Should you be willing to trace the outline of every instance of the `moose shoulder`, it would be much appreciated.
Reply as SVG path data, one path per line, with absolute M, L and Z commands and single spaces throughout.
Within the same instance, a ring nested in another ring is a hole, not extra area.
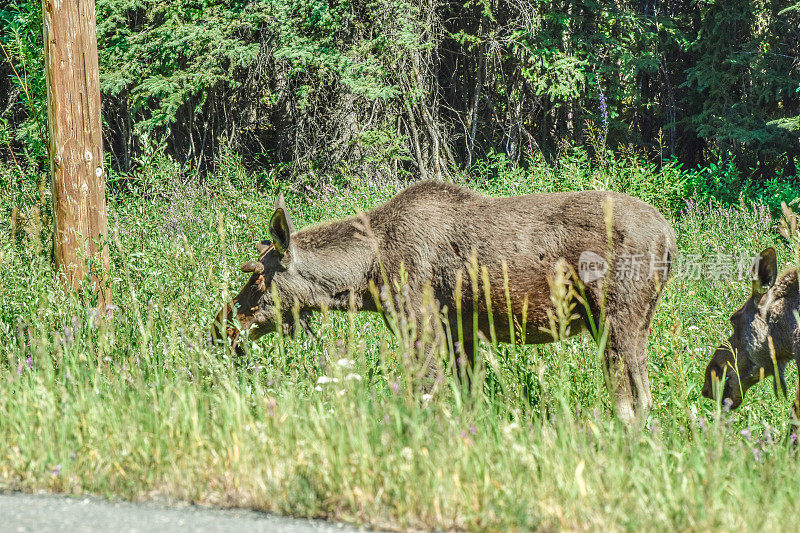
M 219 313 L 216 324 L 225 326 L 235 348 L 242 333 L 227 318 L 234 315 L 252 340 L 276 329 L 276 323 L 291 329 L 296 316 L 304 327 L 309 312 L 324 309 L 385 310 L 373 296 L 376 287 L 382 295 L 397 285 L 403 271 L 405 308 L 423 331 L 425 317 L 443 316 L 451 332 L 461 331 L 458 349 L 471 361 L 474 348 L 474 322 L 483 334 L 508 343 L 516 330 L 528 344 L 553 341 L 549 318 L 554 314 L 550 288 L 560 269 L 574 272 L 590 263 L 594 268 L 585 277 L 585 302 L 575 306 L 576 315 L 566 334 L 575 334 L 593 318 L 605 317 L 606 335 L 604 364 L 620 418 L 627 420 L 646 415 L 652 404 L 644 349 L 652 316 L 676 249 L 673 231 L 662 215 L 650 205 L 625 195 L 601 190 L 491 198 L 457 185 L 423 181 L 407 188 L 386 203 L 356 217 L 296 230 L 280 196 L 270 224 L 271 239 L 258 246 L 261 257 L 242 266 L 253 275 L 235 299 Z M 432 303 L 434 313 L 414 312 Z M 464 319 L 458 324 L 456 307 Z M 277 309 L 274 297 L 284 305 Z

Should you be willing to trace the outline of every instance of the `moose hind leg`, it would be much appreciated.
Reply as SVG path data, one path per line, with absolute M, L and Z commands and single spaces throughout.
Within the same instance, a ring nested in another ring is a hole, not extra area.
M 644 331 L 640 333 L 636 343 L 636 350 L 632 357 L 630 364 L 631 371 L 629 373 L 633 386 L 634 400 L 638 418 L 641 420 L 645 420 L 652 409 L 653 403 L 648 373 L 646 352 L 649 324 L 644 327 Z
M 604 369 L 608 387 L 610 392 L 614 398 L 616 414 L 624 422 L 630 424 L 637 420 L 642 421 L 646 419 L 652 407 L 652 399 L 647 368 L 645 349 L 647 338 L 646 334 L 633 337 L 619 334 L 615 335 L 612 329 L 604 359 Z
M 635 411 L 634 407 L 632 387 L 629 379 L 627 379 L 624 361 L 624 352 L 615 347 L 608 347 L 605 352 L 604 357 L 604 374 L 608 390 L 614 399 L 614 406 L 617 417 L 625 423 L 632 423 L 635 418 Z

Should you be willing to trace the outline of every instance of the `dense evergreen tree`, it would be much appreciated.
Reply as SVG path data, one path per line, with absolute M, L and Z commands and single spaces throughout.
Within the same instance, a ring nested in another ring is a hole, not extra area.
M 747 175 L 770 176 L 776 171 L 796 173 L 800 104 L 800 4 L 779 0 L 635 0 L 470 0 L 463 2 L 431 0 L 183 0 L 167 3 L 151 0 L 97 0 L 107 148 L 117 169 L 130 170 L 147 150 L 163 146 L 181 163 L 207 169 L 222 148 L 241 154 L 254 165 L 279 165 L 291 172 L 342 173 L 357 171 L 397 174 L 402 168 L 428 177 L 469 165 L 491 153 L 503 153 L 513 162 L 523 162 L 530 151 L 550 157 L 565 145 L 585 144 L 596 151 L 622 145 L 637 147 L 654 158 L 673 156 L 686 165 L 732 159 Z M 13 0 L 0 10 L 0 40 L 4 49 L 0 71 L 0 158 L 7 160 L 42 148 L 36 117 L 43 113 L 39 0 Z

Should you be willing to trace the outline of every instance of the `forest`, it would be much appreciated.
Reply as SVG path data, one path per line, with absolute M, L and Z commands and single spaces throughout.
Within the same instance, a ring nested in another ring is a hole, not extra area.
M 268 168 L 283 176 L 313 181 L 343 175 L 437 177 L 470 168 L 479 160 L 500 154 L 516 166 L 539 156 L 551 162 L 573 146 L 584 146 L 592 153 L 623 147 L 653 160 L 671 159 L 687 168 L 733 162 L 741 175 L 758 182 L 797 174 L 800 121 L 800 4 L 790 1 L 716 0 L 468 0 L 459 3 L 436 0 L 176 0 L 98 0 L 97 9 L 105 143 L 114 170 L 131 174 L 154 152 L 167 152 L 185 169 L 213 170 L 220 153 L 236 153 L 252 168 Z M 9 0 L 0 10 L 0 161 L 36 164 L 41 158 L 45 97 L 41 50 L 41 12 L 39 0 Z

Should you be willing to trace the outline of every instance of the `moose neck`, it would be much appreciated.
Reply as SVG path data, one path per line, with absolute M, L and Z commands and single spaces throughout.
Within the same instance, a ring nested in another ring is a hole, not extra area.
M 369 286 L 369 281 L 377 263 L 375 245 L 359 237 L 354 226 L 356 219 L 352 218 L 302 230 L 293 236 L 293 240 L 297 255 L 296 267 L 299 275 L 308 283 L 307 305 L 314 309 L 347 310 L 351 308 L 358 310 L 374 310 L 374 305 Z

